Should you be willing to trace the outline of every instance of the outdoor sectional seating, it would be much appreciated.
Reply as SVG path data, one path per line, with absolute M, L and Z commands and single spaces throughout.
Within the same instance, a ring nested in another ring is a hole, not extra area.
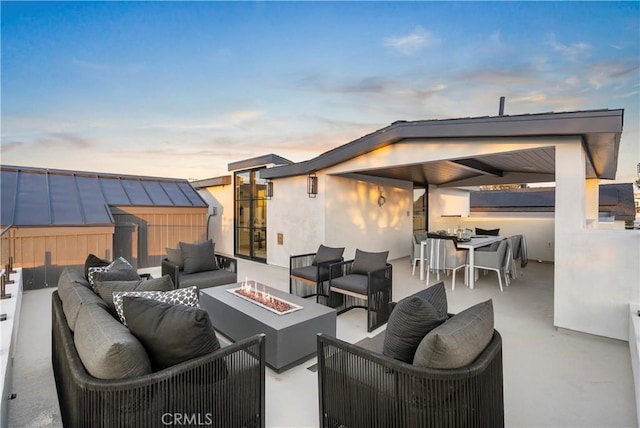
M 213 426 L 238 427 L 265 427 L 265 346 L 264 335 L 256 335 L 212 351 L 205 351 L 164 368 L 155 368 L 154 363 L 166 355 L 153 353 L 140 336 L 136 336 L 120 322 L 101 296 L 94 292 L 80 269 L 66 268 L 60 276 L 57 291 L 52 292 L 52 363 L 63 426 L 76 427 L 155 427 L 173 424 L 178 419 L 209 423 Z M 125 302 L 125 313 L 128 304 L 143 302 L 159 308 L 202 314 L 202 310 L 190 311 L 179 305 L 172 305 L 134 296 Z M 190 337 L 202 333 L 201 315 L 195 315 L 194 330 L 178 330 Z M 105 285 L 107 289 L 135 285 L 136 281 L 117 281 Z M 139 283 L 138 290 L 148 283 L 171 284 L 167 276 L 156 280 L 144 280 Z M 162 347 L 175 356 L 175 348 Z M 166 334 L 167 328 L 160 329 Z
M 476 427 L 499 428 L 504 426 L 502 343 L 500 334 L 493 329 L 493 308 L 490 300 L 472 307 L 458 314 L 462 316 L 459 322 L 453 314 L 440 314 L 441 319 L 431 325 L 432 329 L 423 338 L 421 333 L 412 337 L 409 333 L 398 342 L 398 333 L 403 329 L 424 328 L 428 322 L 418 319 L 410 322 L 411 314 L 421 311 L 409 305 L 408 310 L 393 326 L 391 317 L 385 331 L 354 345 L 327 335 L 319 334 L 317 338 L 319 397 L 319 426 L 325 428 L 399 428 L 426 427 L 443 428 L 450 427 L 469 428 Z M 444 283 L 438 283 L 433 290 L 425 289 L 406 299 L 421 298 L 435 289 L 444 295 Z M 472 329 L 461 341 L 458 335 L 466 331 L 460 324 L 473 328 L 482 325 L 482 333 Z M 474 343 L 479 335 L 488 343 Z M 437 351 L 429 355 L 429 348 L 435 344 Z M 461 362 L 463 358 L 470 359 L 470 363 Z M 444 344 L 457 343 L 446 348 Z

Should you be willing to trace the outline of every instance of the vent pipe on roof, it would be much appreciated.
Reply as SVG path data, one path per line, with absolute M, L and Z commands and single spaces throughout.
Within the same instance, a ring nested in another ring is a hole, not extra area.
M 500 98 L 499 109 L 499 116 L 503 116 L 504 114 L 504 108 L 505 100 L 505 96 L 501 96 Z

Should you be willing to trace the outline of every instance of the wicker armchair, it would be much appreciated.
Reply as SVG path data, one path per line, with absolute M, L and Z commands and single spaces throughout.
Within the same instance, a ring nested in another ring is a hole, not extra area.
M 69 427 L 157 427 L 165 425 L 173 425 L 177 418 L 190 418 L 194 425 L 205 423 L 212 426 L 229 427 L 265 427 L 265 343 L 263 334 L 239 341 L 207 355 L 190 360 L 148 375 L 118 380 L 103 380 L 92 377 L 85 369 L 75 348 L 73 334 L 68 326 L 57 290 L 52 295 L 52 363 L 63 424 Z
M 315 296 L 318 303 L 327 303 L 325 302 L 320 302 L 320 298 L 328 299 L 328 283 L 330 276 L 329 272 L 331 264 L 343 261 L 342 252 L 344 248 L 332 249 L 335 250 L 340 250 L 335 254 L 320 262 L 316 260 L 319 253 L 323 251 L 322 245 L 317 252 L 290 256 L 290 266 L 289 270 L 290 286 L 289 292 L 291 294 L 306 298 Z M 338 276 L 341 269 L 337 266 L 333 268 L 333 276 Z
M 209 271 L 186 274 L 178 265 L 171 262 L 168 258 L 164 258 L 161 263 L 161 275 L 170 275 L 175 288 L 185 288 L 194 285 L 203 288 L 212 286 L 223 285 L 237 282 L 237 259 L 216 253 L 215 256 L 219 269 Z
M 494 330 L 493 339 L 476 360 L 469 365 L 458 369 L 431 369 L 418 367 L 385 356 L 359 346 L 345 342 L 330 336 L 319 334 L 317 340 L 319 395 L 319 426 L 325 428 L 347 427 L 352 428 L 421 428 L 428 427 L 441 428 L 452 427 L 469 428 L 476 427 L 497 428 L 504 427 L 502 348 L 501 335 Z
M 390 315 L 389 305 L 392 299 L 392 264 L 384 263 L 381 268 L 376 268 L 365 273 L 353 269 L 360 254 L 364 253 L 356 250 L 356 259 L 332 264 L 330 269 L 329 292 L 329 305 L 338 309 L 338 315 L 355 308 L 361 308 L 367 310 L 367 331 L 370 332 L 386 323 Z

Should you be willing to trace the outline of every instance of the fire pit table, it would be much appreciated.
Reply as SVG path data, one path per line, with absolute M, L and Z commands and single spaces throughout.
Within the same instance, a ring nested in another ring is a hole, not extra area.
M 258 333 L 264 333 L 266 337 L 266 365 L 279 373 L 307 360 L 316 355 L 316 334 L 321 333 L 336 336 L 336 310 L 253 281 L 206 288 L 200 290 L 200 306 L 207 311 L 216 330 L 232 340 L 236 341 Z M 259 295 L 264 300 L 258 301 L 252 300 L 255 295 Z

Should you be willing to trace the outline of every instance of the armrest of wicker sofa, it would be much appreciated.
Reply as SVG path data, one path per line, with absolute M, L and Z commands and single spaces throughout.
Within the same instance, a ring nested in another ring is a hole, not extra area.
M 382 426 L 459 427 L 504 427 L 503 381 L 502 376 L 502 344 L 500 334 L 495 330 L 493 339 L 476 360 L 468 366 L 456 369 L 433 369 L 418 367 L 402 362 L 330 336 L 319 334 L 317 340 L 320 427 L 351 426 Z
M 68 327 L 57 292 L 52 293 L 52 362 L 62 419 L 65 426 L 83 427 L 112 426 L 154 427 L 173 424 L 170 418 L 176 415 L 195 415 L 203 421 L 211 421 L 212 426 L 265 426 L 265 346 L 264 335 L 258 335 L 239 341 L 207 355 L 190 360 L 151 374 L 127 379 L 111 380 L 96 379 L 87 373 L 76 350 L 72 333 Z

